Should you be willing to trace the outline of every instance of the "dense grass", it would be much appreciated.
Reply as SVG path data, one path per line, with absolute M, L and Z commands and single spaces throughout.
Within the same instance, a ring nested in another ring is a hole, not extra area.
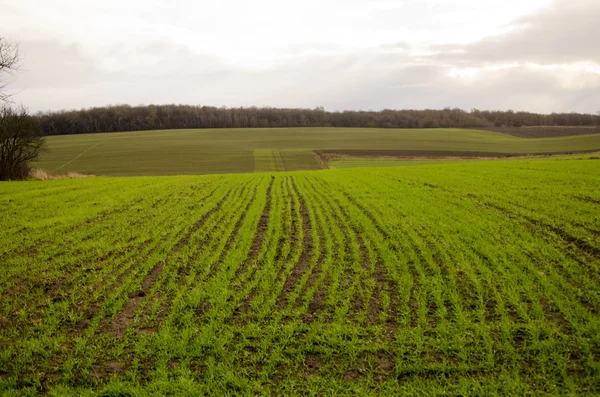
M 263 155 L 275 152 L 285 160 L 285 170 L 318 169 L 323 167 L 308 151 L 349 149 L 372 150 L 380 149 L 395 150 L 429 150 L 520 153 L 558 152 L 600 149 L 600 134 L 536 139 L 520 138 L 495 132 L 452 129 L 427 129 L 292 128 L 288 129 L 246 129 L 180 130 L 115 133 L 48 137 L 48 152 L 41 156 L 38 166 L 49 171 L 63 173 L 74 171 L 87 174 L 120 176 L 133 175 L 170 175 L 250 172 L 275 169 L 264 167 Z
M 387 395 L 498 394 L 600 394 L 600 161 L 591 159 L 476 162 L 410 167 L 222 176 L 105 178 L 0 184 L 0 282 L 0 392 L 9 395 L 34 394 L 41 391 L 61 395 L 247 394 L 382 394 Z

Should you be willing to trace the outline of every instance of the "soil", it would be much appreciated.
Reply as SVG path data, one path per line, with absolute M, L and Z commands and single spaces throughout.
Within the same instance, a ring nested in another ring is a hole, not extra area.
M 463 158 L 469 159 L 486 158 L 503 158 L 518 157 L 541 156 L 546 156 L 562 154 L 572 154 L 589 153 L 598 151 L 597 149 L 591 150 L 570 151 L 558 152 L 522 153 L 490 152 L 456 151 L 434 150 L 371 150 L 349 149 L 342 149 L 338 150 L 321 150 L 315 151 L 324 162 L 350 157 L 353 158 L 379 158 L 402 159 L 432 159 Z

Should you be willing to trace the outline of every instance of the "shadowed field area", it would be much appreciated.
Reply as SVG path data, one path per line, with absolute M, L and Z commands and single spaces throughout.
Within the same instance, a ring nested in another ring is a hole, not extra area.
M 600 386 L 600 160 L 534 159 L 407 167 L 204 176 L 101 178 L 0 184 L 0 391 L 10 393 L 52 392 L 58 395 L 254 394 L 319 395 L 477 394 L 484 395 L 597 394 Z M 258 152 L 258 158 L 272 158 L 274 153 Z
M 499 155 L 569 152 L 600 150 L 600 134 L 594 134 L 551 138 L 525 139 L 497 132 L 453 129 L 375 129 L 353 128 L 295 128 L 279 129 L 262 129 L 169 130 L 161 131 L 54 136 L 47 139 L 49 151 L 41 156 L 37 166 L 51 172 L 64 173 L 71 171 L 85 174 L 118 176 L 139 175 L 167 175 L 223 173 L 241 173 L 259 171 L 286 171 L 327 168 L 310 151 L 342 151 L 353 150 L 386 151 L 391 150 L 420 155 L 427 153 L 436 157 L 459 153 L 466 156 Z

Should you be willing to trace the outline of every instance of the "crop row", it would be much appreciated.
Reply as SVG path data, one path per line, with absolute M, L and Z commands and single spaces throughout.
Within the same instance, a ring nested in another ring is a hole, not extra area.
M 287 393 L 322 392 L 494 392 L 597 392 L 600 370 L 599 270 L 600 256 L 597 161 L 535 161 L 480 163 L 477 170 L 464 164 L 337 172 L 160 178 L 99 179 L 10 185 L 2 194 L 3 266 L 0 272 L 0 384 L 2 389 L 61 390 L 68 393 L 91 385 L 112 391 L 141 386 L 155 392 L 195 390 L 216 393 L 255 392 L 266 388 Z

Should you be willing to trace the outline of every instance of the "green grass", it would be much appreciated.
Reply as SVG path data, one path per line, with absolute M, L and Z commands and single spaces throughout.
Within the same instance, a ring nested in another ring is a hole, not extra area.
M 330 160 L 327 164 L 329 169 L 367 168 L 396 167 L 423 165 L 435 165 L 448 164 L 462 162 L 471 162 L 490 161 L 490 159 L 447 158 L 449 159 L 438 158 L 434 159 L 416 159 L 400 158 L 394 159 L 389 157 L 357 158 L 350 156 L 339 156 L 339 159 Z M 600 152 L 592 152 L 588 153 L 568 154 L 545 156 L 533 156 L 528 159 L 536 159 L 551 158 L 555 160 L 561 160 L 568 159 L 573 160 L 592 159 L 596 159 L 600 158 Z M 493 161 L 523 161 L 524 157 L 517 157 L 513 158 L 503 158 L 493 159 Z
M 554 152 L 600 149 L 600 134 L 556 138 L 528 139 L 487 131 L 448 129 L 384 129 L 342 128 L 291 128 L 287 129 L 236 129 L 152 131 L 62 136 L 54 136 L 47 139 L 49 151 L 41 156 L 38 166 L 49 171 L 61 173 L 72 171 L 88 174 L 117 176 L 203 174 L 252 172 L 263 169 L 262 150 L 284 153 L 283 159 L 289 159 L 284 168 L 288 171 L 303 169 L 318 169 L 323 167 L 309 150 L 359 149 L 364 150 L 388 149 L 405 150 L 432 150 L 525 153 Z
M 0 394 L 19 395 L 183 395 L 597 395 L 600 391 L 600 160 L 589 159 L 536 159 L 468 162 L 410 167 L 198 176 L 107 178 L 2 183 L 0 192 Z M 270 154 L 258 151 L 259 160 Z

